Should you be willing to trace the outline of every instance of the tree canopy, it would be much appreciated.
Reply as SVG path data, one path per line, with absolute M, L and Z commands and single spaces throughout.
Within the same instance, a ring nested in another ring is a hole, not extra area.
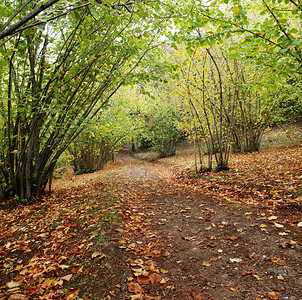
M 155 143 L 157 148 L 168 149 L 167 143 L 178 140 L 185 132 L 197 141 L 203 140 L 212 154 L 218 151 L 217 166 L 227 167 L 227 150 L 231 144 L 242 151 L 258 150 L 261 133 L 271 122 L 272 111 L 282 111 L 282 105 L 293 106 L 299 115 L 301 104 L 301 71 L 302 54 L 301 23 L 301 2 L 266 0 L 242 3 L 237 1 L 222 0 L 206 2 L 202 1 L 107 1 L 70 1 L 60 0 L 38 1 L 33 0 L 21 1 L 5 0 L 0 6 L 0 109 L 1 134 L 0 173 L 1 197 L 7 198 L 16 195 L 21 199 L 39 198 L 45 191 L 60 156 L 90 127 L 92 118 L 98 121 L 99 133 L 111 147 L 122 133 L 117 131 L 113 139 L 106 117 L 101 117 L 111 99 L 122 86 L 132 88 L 161 85 L 161 89 L 151 91 L 145 88 L 144 92 L 159 100 L 158 104 L 150 105 L 158 113 L 152 115 L 153 124 L 144 134 Z M 137 97 L 132 93 L 127 101 L 135 103 Z M 130 124 L 118 119 L 126 128 Z

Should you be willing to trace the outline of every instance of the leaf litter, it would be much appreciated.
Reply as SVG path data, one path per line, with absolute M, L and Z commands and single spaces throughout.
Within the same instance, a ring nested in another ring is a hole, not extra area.
M 192 178 L 178 168 L 169 168 L 167 159 L 154 164 L 136 161 L 126 157 L 120 157 L 121 162 L 98 174 L 82 176 L 80 182 L 64 182 L 64 187 L 58 185 L 52 197 L 46 197 L 42 203 L 1 212 L 0 274 L 0 299 L 25 299 L 148 299 L 266 299 L 283 299 L 301 296 L 301 217 L 299 188 L 302 184 L 297 179 L 302 172 L 295 168 L 293 151 L 290 155 L 292 162 L 288 171 L 279 172 L 277 177 L 286 180 L 287 172 L 292 172 L 291 178 L 294 190 L 286 184 L 283 190 L 277 178 L 265 191 L 258 188 L 266 181 L 259 176 L 254 187 L 238 184 L 232 188 L 227 184 L 228 180 L 239 181 L 251 174 L 242 167 L 251 157 L 246 155 L 244 164 L 238 156 L 238 170 L 221 176 L 215 181 Z M 297 160 L 302 153 L 297 150 L 295 156 Z

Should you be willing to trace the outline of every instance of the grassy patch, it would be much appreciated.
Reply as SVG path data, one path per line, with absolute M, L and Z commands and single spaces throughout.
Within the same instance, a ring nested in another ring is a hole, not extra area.
M 139 160 L 151 162 L 154 161 L 159 158 L 159 154 L 157 152 L 153 152 L 149 151 L 150 152 L 138 152 L 132 153 L 132 155 L 134 158 Z

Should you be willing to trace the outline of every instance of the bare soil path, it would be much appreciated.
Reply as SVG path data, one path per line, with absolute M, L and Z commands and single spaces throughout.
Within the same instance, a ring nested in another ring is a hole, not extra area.
M 118 231 L 118 237 L 110 246 L 115 263 L 120 271 L 111 293 L 110 299 L 280 299 L 302 300 L 302 248 L 298 241 L 293 238 L 292 232 L 301 231 L 301 227 L 268 210 L 264 211 L 254 206 L 223 202 L 201 193 L 193 186 L 189 186 L 173 180 L 172 171 L 162 165 L 136 161 L 127 156 L 119 157 L 125 166 L 114 180 L 118 187 L 118 192 L 124 205 L 123 215 L 124 219 L 123 225 Z

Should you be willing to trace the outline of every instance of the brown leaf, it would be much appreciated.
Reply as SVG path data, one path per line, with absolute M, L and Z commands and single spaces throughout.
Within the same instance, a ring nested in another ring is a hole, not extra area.
M 161 251 L 156 249 L 152 251 L 152 256 L 156 258 L 160 257 L 161 255 Z
M 72 279 L 73 274 L 71 274 L 61 277 L 61 280 L 70 281 L 71 277 Z
M 160 275 L 156 273 L 152 273 L 150 276 L 150 280 L 151 284 L 160 283 L 162 278 L 161 277 Z
M 140 294 L 136 295 L 131 295 L 129 299 L 132 300 L 142 300 L 143 298 L 144 297 Z
M 205 261 L 201 264 L 206 267 L 210 267 L 212 265 L 208 262 L 210 261 Z
M 142 287 L 136 282 L 132 282 L 128 283 L 128 290 L 129 292 L 139 294 L 137 293 L 142 293 L 143 291 Z
M 71 288 L 70 290 L 69 288 L 67 295 L 66 300 L 71 300 L 76 299 L 76 298 L 79 294 L 80 290 L 79 289 Z
M 282 258 L 272 257 L 270 260 L 274 263 L 279 264 L 277 265 L 282 265 L 282 266 L 286 265 L 286 261 L 281 259 Z
M 51 279 L 52 278 L 47 278 L 41 285 L 42 288 L 47 290 L 48 289 L 54 286 L 55 284 L 55 280 Z
M 150 277 L 148 276 L 140 275 L 138 276 L 137 277 L 137 282 L 141 285 L 145 285 L 149 284 L 150 281 Z
M 191 294 L 193 298 L 193 300 L 203 300 L 204 299 L 201 292 L 192 292 L 192 294 Z

